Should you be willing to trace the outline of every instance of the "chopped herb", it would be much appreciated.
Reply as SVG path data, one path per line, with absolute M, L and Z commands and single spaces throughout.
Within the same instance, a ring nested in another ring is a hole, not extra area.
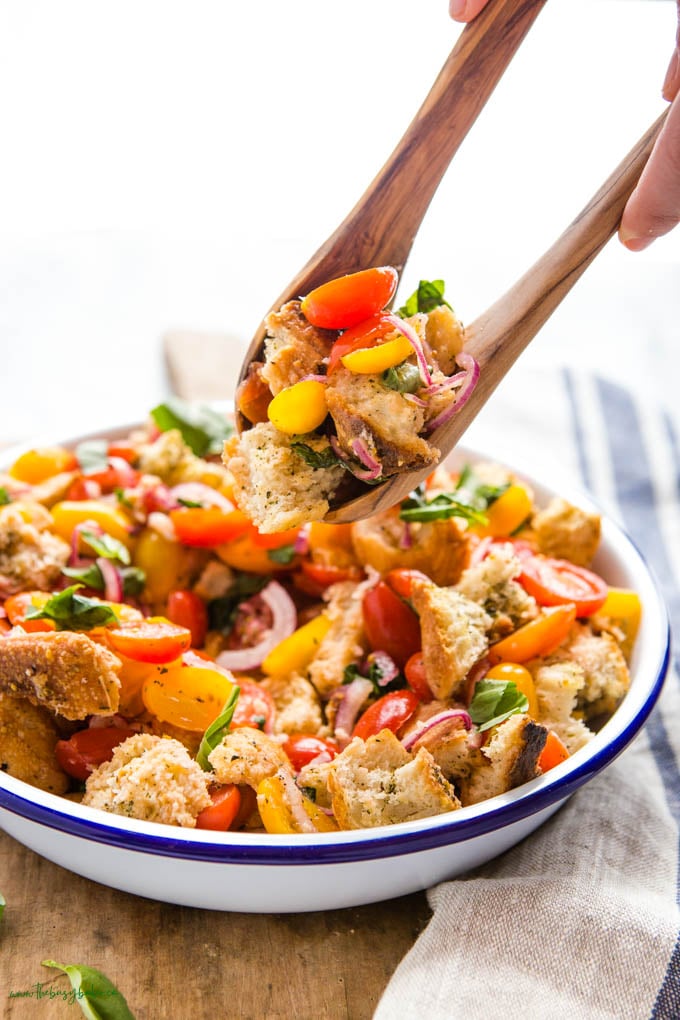
M 234 686 L 220 714 L 208 728 L 203 735 L 196 757 L 196 761 L 205 772 L 214 770 L 208 759 L 209 754 L 220 744 L 228 732 L 240 691 L 240 687 Z
M 93 599 L 77 594 L 78 590 L 83 584 L 76 584 L 53 596 L 40 608 L 33 606 L 29 607 L 26 613 L 26 619 L 50 619 L 56 624 L 57 630 L 69 630 L 82 631 L 117 623 L 118 619 L 111 607 Z
M 290 448 L 304 460 L 306 464 L 314 469 L 328 469 L 342 463 L 337 456 L 330 445 L 320 451 L 316 451 L 308 445 L 299 441 L 293 441 Z
M 0 486 L 0 506 L 8 505 L 11 501 L 8 491 L 4 486 Z
M 136 1020 L 122 994 L 113 983 L 100 971 L 86 965 L 63 965 L 51 960 L 43 960 L 42 965 L 63 971 L 69 978 L 73 991 L 73 1001 L 77 1002 L 84 1016 L 92 1020 Z
M 119 504 L 127 508 L 133 508 L 133 504 L 131 500 L 126 496 L 125 490 L 121 487 L 117 487 L 114 489 L 114 493 Z
M 428 281 L 421 280 L 417 289 L 407 300 L 405 304 L 398 309 L 397 314 L 403 317 L 409 317 L 417 313 L 428 313 L 438 306 L 444 305 L 450 308 L 449 304 L 444 298 L 445 285 L 443 280 Z
M 301 793 L 314 803 L 316 802 L 317 793 L 316 788 L 312 787 L 300 787 Z
M 259 730 L 263 731 L 266 723 L 266 717 L 262 715 L 254 715 L 252 718 L 252 722 Z
M 406 361 L 401 364 L 394 367 L 389 368 L 382 373 L 381 379 L 384 385 L 390 389 L 405 393 L 414 393 L 423 386 L 419 370 L 417 366 Z
M 481 732 L 499 724 L 514 714 L 525 712 L 528 707 L 528 699 L 517 687 L 514 682 L 482 679 L 476 683 L 474 695 L 469 707 L 469 713 L 473 722 Z
M 130 565 L 130 554 L 126 546 L 118 540 L 107 534 L 99 535 L 84 528 L 80 533 L 80 537 L 95 551 L 97 555 L 110 560 L 117 560 L 126 565 Z
M 268 559 L 280 565 L 289 565 L 294 560 L 296 553 L 295 546 L 292 544 L 288 544 L 267 551 Z
M 173 396 L 152 410 L 151 415 L 157 427 L 163 432 L 175 429 L 179 430 L 184 441 L 198 457 L 203 457 L 210 454 L 221 453 L 224 441 L 233 433 L 233 427 L 223 415 L 206 405 L 192 405 Z
M 188 508 L 203 508 L 204 504 L 199 501 L 193 501 L 188 499 L 178 498 L 177 502 L 183 507 Z
M 400 517 L 403 521 L 420 522 L 460 517 L 472 524 L 486 525 L 488 521 L 485 511 L 508 487 L 508 483 L 498 486 L 491 486 L 478 479 L 471 467 L 467 464 L 462 470 L 455 489 L 451 492 L 438 494 L 431 499 L 426 498 L 424 486 L 419 486 L 401 506 Z
M 226 596 L 208 602 L 209 625 L 211 630 L 215 630 L 225 635 L 229 634 L 233 626 L 241 602 L 259 593 L 272 578 L 268 575 L 252 575 L 238 572 Z
M 95 439 L 82 441 L 76 448 L 75 452 L 81 472 L 85 475 L 90 475 L 104 471 L 109 467 L 108 448 L 108 444 L 106 440 L 102 439 Z

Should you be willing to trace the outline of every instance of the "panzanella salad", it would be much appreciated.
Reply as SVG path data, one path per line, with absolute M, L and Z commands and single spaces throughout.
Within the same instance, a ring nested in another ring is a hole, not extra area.
M 402 505 L 353 525 L 306 524 L 273 533 L 260 530 L 246 514 L 235 479 L 218 458 L 230 425 L 213 412 L 172 402 L 154 409 L 147 426 L 124 438 L 27 451 L 0 478 L 0 766 L 7 774 L 100 811 L 177 826 L 292 834 L 375 827 L 452 812 L 509 790 L 549 770 L 582 746 L 616 709 L 629 684 L 628 662 L 641 610 L 636 593 L 610 588 L 590 566 L 601 535 L 599 518 L 558 498 L 538 507 L 527 484 L 502 467 L 479 462 L 453 474 L 439 467 Z
M 396 314 L 386 309 L 396 292 L 397 272 L 389 266 L 369 269 L 327 282 L 300 300 L 292 300 L 267 317 L 263 362 L 253 362 L 235 397 L 242 435 L 226 445 L 225 461 L 235 478 L 239 503 L 262 532 L 273 532 L 325 518 L 332 502 L 350 496 L 359 486 L 378 483 L 393 475 L 435 466 L 441 455 L 429 436 L 465 404 L 480 374 L 475 360 L 463 350 L 464 330 L 444 297 L 443 281 L 424 281 Z

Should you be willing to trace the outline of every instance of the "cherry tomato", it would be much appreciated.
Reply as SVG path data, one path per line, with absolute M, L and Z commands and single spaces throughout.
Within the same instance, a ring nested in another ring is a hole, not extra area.
M 76 732 L 67 740 L 59 740 L 55 746 L 55 755 L 62 770 L 72 777 L 82 781 L 86 780 L 93 770 L 103 763 L 110 760 L 116 746 L 135 734 L 132 729 L 109 726 L 86 729 Z
M 383 581 L 379 581 L 376 586 L 365 593 L 363 601 L 363 615 L 365 631 L 371 648 L 376 651 L 381 650 L 387 652 L 399 667 L 403 668 L 406 662 L 421 646 L 420 622 L 416 613 Z
M 397 272 L 391 266 L 367 269 L 332 280 L 312 290 L 302 301 L 302 312 L 309 322 L 318 327 L 333 329 L 343 329 L 355 326 L 386 307 L 395 293 L 398 281 Z
M 355 350 L 369 348 L 382 341 L 389 333 L 394 332 L 395 326 L 389 319 L 387 313 L 379 312 L 367 319 L 348 329 L 336 340 L 331 349 L 327 370 L 328 375 L 332 374 L 340 364 L 343 357 Z
M 272 399 L 272 394 L 268 385 L 261 375 L 262 364 L 257 362 L 250 365 L 247 376 L 239 385 L 236 392 L 236 406 L 238 411 L 249 421 L 253 424 L 268 421 L 267 409 Z
M 199 813 L 196 819 L 196 828 L 219 831 L 228 831 L 238 815 L 241 805 L 241 796 L 239 788 L 233 784 L 229 784 L 210 791 L 212 804 Z
M 569 752 L 563 743 L 554 731 L 549 731 L 544 748 L 539 757 L 538 764 L 541 771 L 545 773 L 569 757 Z
M 301 733 L 299 734 L 291 734 L 283 745 L 283 749 L 297 773 L 304 767 L 320 755 L 326 753 L 332 759 L 337 755 L 339 748 L 334 742 L 308 734 Z
M 298 588 L 308 594 L 316 597 L 321 596 L 326 589 L 333 584 L 348 580 L 360 580 L 363 572 L 357 567 L 340 567 L 329 564 L 316 563 L 305 560 L 301 564 L 301 572 L 295 576 L 295 583 Z
M 265 534 L 260 533 L 256 528 L 253 528 L 253 541 L 256 547 L 270 550 L 280 548 L 287 545 L 293 545 L 299 534 L 300 528 L 295 528 L 281 532 Z
M 540 605 L 550 606 L 574 603 L 576 607 L 576 616 L 583 617 L 594 614 L 603 606 L 608 593 L 608 584 L 594 572 L 563 559 L 558 559 L 537 555 L 522 560 L 522 572 L 518 579 L 528 593 L 533 596 Z
M 130 659 L 157 664 L 166 664 L 179 658 L 191 645 L 191 631 L 187 628 L 163 619 L 150 618 L 141 622 L 128 624 L 107 631 L 107 638 L 114 651 L 118 651 Z
M 99 485 L 101 493 L 108 494 L 119 488 L 130 488 L 136 485 L 140 477 L 140 472 L 134 469 L 125 458 L 117 457 L 109 457 L 109 462 L 107 467 L 101 471 L 87 474 L 82 477 L 82 482 L 93 482 Z
M 27 632 L 55 631 L 56 627 L 54 621 L 46 619 L 25 619 L 29 608 L 41 608 L 51 598 L 48 593 L 36 591 L 20 592 L 7 598 L 4 604 L 4 610 L 12 626 L 19 625 Z
M 252 527 L 250 520 L 243 512 L 237 509 L 226 511 L 216 507 L 186 507 L 170 511 L 170 516 L 179 542 L 188 546 L 202 548 L 211 548 L 231 541 L 242 535 Z
M 256 682 L 245 678 L 235 677 L 235 683 L 240 687 L 240 692 L 235 708 L 230 728 L 251 727 L 269 733 L 273 732 L 273 725 L 276 712 L 274 701 L 270 694 Z
M 424 657 L 422 652 L 417 652 L 409 658 L 404 667 L 404 673 L 409 686 L 423 703 L 428 703 L 432 701 L 434 696 L 428 684 L 424 662 Z
M 138 453 L 135 447 L 132 443 L 125 440 L 117 440 L 109 443 L 108 448 L 108 456 L 112 458 L 120 458 L 132 465 L 137 459 Z
M 413 690 L 404 689 L 388 693 L 370 706 L 360 717 L 353 730 L 352 737 L 358 736 L 365 740 L 383 730 L 388 729 L 396 733 L 415 712 L 420 700 Z
M 220 714 L 234 687 L 234 682 L 217 669 L 195 665 L 187 666 L 176 662 L 165 670 L 154 670 L 143 682 L 141 692 L 143 703 L 147 710 L 161 721 L 194 733 L 203 733 Z
M 167 605 L 167 617 L 172 622 L 191 631 L 191 644 L 198 649 L 204 645 L 208 626 L 208 612 L 205 602 L 194 592 L 190 590 L 179 589 L 169 593 Z
M 415 580 L 420 580 L 429 581 L 429 577 L 421 571 L 416 569 L 402 568 L 396 568 L 388 572 L 385 578 L 386 583 L 399 595 L 405 599 L 410 599 L 412 594 L 412 585 Z
M 516 663 L 524 663 L 539 655 L 548 655 L 558 647 L 567 636 L 576 618 L 576 607 L 570 603 L 560 606 L 548 607 L 538 616 L 508 636 L 490 647 L 488 656 L 493 664 L 505 661 Z

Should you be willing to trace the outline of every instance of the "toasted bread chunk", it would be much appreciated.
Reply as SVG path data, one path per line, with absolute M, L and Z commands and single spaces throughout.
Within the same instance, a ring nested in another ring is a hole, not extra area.
M 120 686 L 120 661 L 112 652 L 98 644 L 85 634 L 67 631 L 26 634 L 17 629 L 0 641 L 0 690 L 14 696 L 25 697 L 35 705 L 42 705 L 69 720 L 81 720 L 92 714 L 112 714 L 118 709 Z
M 219 783 L 225 784 L 248 785 L 256 789 L 262 780 L 275 774 L 281 767 L 292 773 L 291 763 L 277 740 L 256 729 L 248 727 L 239 727 L 226 735 L 222 741 L 209 755 L 208 759 L 214 770 L 215 777 Z
M 276 714 L 274 728 L 276 733 L 307 733 L 316 734 L 323 729 L 323 720 L 319 698 L 312 684 L 296 672 L 283 677 L 265 677 L 259 685 L 272 696 L 276 709 Z
M 427 316 L 425 331 L 426 341 L 435 358 L 437 366 L 446 375 L 451 375 L 456 369 L 456 357 L 463 349 L 465 332 L 462 324 L 451 309 L 444 304 L 431 310 Z
M 414 754 L 421 746 L 429 751 L 444 775 L 449 781 L 456 782 L 470 774 L 475 759 L 474 754 L 468 743 L 469 733 L 460 722 L 453 720 L 426 731 L 410 748 Z M 405 738 L 413 736 L 427 720 L 451 707 L 452 702 L 434 701 L 427 704 L 421 704 L 401 735 Z
M 69 544 L 47 530 L 52 521 L 49 513 L 40 503 L 9 504 L 0 508 L 0 597 L 6 597 L 21 591 L 34 590 L 48 591 L 60 575 L 68 560 L 70 549 Z
M 184 746 L 176 740 L 140 732 L 116 747 L 111 760 L 99 766 L 88 778 L 82 803 L 91 807 L 129 817 L 185 827 L 195 827 L 197 815 L 212 803 L 208 791 L 209 775 L 192 759 Z
M 326 612 L 332 624 L 320 643 L 318 650 L 309 667 L 308 677 L 321 698 L 327 698 L 334 688 L 342 684 L 345 667 L 361 658 L 368 647 L 364 631 L 362 601 L 365 592 L 374 582 L 369 580 L 360 582 L 344 581 L 333 585 L 326 591 L 327 607 Z
M 578 625 L 572 629 L 569 640 L 561 650 L 564 656 L 576 662 L 584 672 L 585 681 L 578 697 L 578 705 L 584 709 L 588 718 L 603 714 L 611 714 L 617 707 L 630 685 L 630 675 L 624 655 L 615 638 L 609 633 L 594 634 L 588 625 Z
M 368 564 L 383 574 L 396 567 L 422 570 L 435 584 L 443 586 L 456 584 L 469 558 L 468 544 L 460 521 L 454 518 L 423 523 L 406 523 L 399 518 L 399 508 L 394 508 L 352 524 L 352 540 L 359 561 Z M 408 545 L 404 542 L 408 534 Z
M 528 663 L 533 676 L 539 707 L 538 721 L 556 733 L 571 754 L 592 739 L 593 733 L 580 718 L 574 716 L 578 696 L 585 684 L 585 675 L 582 667 L 573 661 L 558 661 Z
M 59 735 L 56 725 L 47 710 L 34 705 L 25 699 L 13 697 L 0 693 L 0 769 L 10 775 L 46 791 L 58 794 L 65 794 L 70 782 L 59 766 L 54 751 Z
M 512 716 L 500 725 L 489 743 L 478 752 L 477 763 L 470 777 L 460 781 L 461 800 L 464 805 L 474 804 L 510 790 L 536 777 L 539 773 L 537 763 L 546 741 L 548 732 L 545 727 L 533 721 L 528 715 L 518 714 Z
M 324 809 L 331 809 L 331 796 L 328 784 L 329 772 L 333 761 L 316 763 L 311 762 L 300 770 L 297 779 L 299 786 L 304 789 L 314 791 L 313 796 L 314 802 Z
M 415 580 L 412 586 L 412 599 L 413 605 L 420 618 L 424 664 L 429 686 L 436 697 L 441 699 L 454 698 L 463 693 L 466 675 L 477 660 L 483 656 L 488 648 L 487 632 L 491 626 L 491 619 L 480 606 L 453 588 L 441 588 L 425 581 Z
M 512 545 L 493 546 L 488 555 L 480 562 L 465 570 L 456 586 L 457 590 L 480 605 L 490 617 L 491 626 L 487 634 L 491 643 L 512 632 L 538 615 L 538 607 L 535 601 L 515 579 L 521 572 L 520 560 L 513 554 Z
M 428 751 L 422 748 L 414 756 L 405 751 L 396 736 L 387 729 L 365 741 L 357 737 L 332 762 L 327 775 L 334 814 L 341 828 L 352 829 L 392 824 L 431 816 L 458 809 L 460 804 L 454 790 L 444 777 Z
M 186 482 L 200 482 L 217 487 L 232 480 L 222 465 L 204 460 L 196 456 L 183 439 L 180 430 L 172 429 L 162 433 L 151 443 L 142 444 L 139 450 L 138 467 L 143 473 L 156 476 L 170 486 Z
M 532 517 L 531 528 L 540 552 L 550 557 L 565 558 L 578 565 L 586 566 L 591 562 L 599 544 L 601 532 L 601 520 L 599 515 L 576 507 L 560 497 L 554 497 L 545 509 L 539 511 Z
M 325 363 L 337 334 L 335 331 L 321 329 L 310 324 L 302 313 L 300 300 L 293 300 L 283 305 L 279 311 L 270 313 L 265 320 L 267 335 L 265 339 L 265 363 L 261 372 L 262 377 L 267 383 L 273 395 L 307 376 L 325 371 Z

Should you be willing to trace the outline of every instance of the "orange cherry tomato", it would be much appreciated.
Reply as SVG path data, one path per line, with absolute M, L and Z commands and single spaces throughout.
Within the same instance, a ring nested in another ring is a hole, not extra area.
M 185 507 L 171 511 L 169 515 L 180 543 L 188 546 L 202 548 L 212 548 L 222 544 L 228 543 L 242 535 L 252 527 L 250 520 L 243 512 L 237 509 L 226 511 L 216 507 Z
M 126 460 L 129 464 L 133 464 L 137 460 L 138 452 L 133 444 L 124 440 L 117 440 L 108 444 L 108 457 L 117 457 Z
M 608 586 L 604 580 L 592 571 L 574 564 L 567 560 L 537 555 L 522 560 L 522 572 L 519 577 L 520 582 L 528 593 L 533 596 L 540 605 L 548 606 L 575 603 L 577 617 L 584 617 L 596 613 L 605 602 L 608 592 Z
M 416 569 L 402 568 L 395 568 L 387 573 L 385 580 L 388 585 L 399 595 L 405 599 L 410 599 L 412 594 L 412 585 L 415 580 L 427 581 L 431 580 L 421 571 Z
M 36 485 L 60 473 L 71 471 L 77 468 L 78 464 L 77 458 L 73 452 L 63 447 L 43 447 L 30 450 L 20 456 L 11 467 L 9 473 L 13 478 L 30 485 Z
M 360 737 L 365 740 L 387 728 L 396 733 L 415 712 L 420 700 L 414 691 L 407 689 L 389 692 L 370 706 L 361 716 L 355 726 L 352 735 Z
M 219 831 L 228 831 L 239 813 L 241 805 L 241 796 L 239 788 L 233 784 L 229 784 L 210 791 L 212 804 L 199 813 L 196 819 L 196 828 Z
M 398 281 L 398 274 L 391 266 L 367 269 L 332 280 L 314 289 L 302 301 L 302 312 L 310 323 L 319 327 L 331 329 L 343 329 L 355 326 L 386 307 L 394 295 Z
M 246 727 L 256 728 L 268 733 L 272 732 L 276 712 L 274 700 L 267 691 L 254 681 L 237 676 L 234 681 L 239 685 L 240 691 L 230 726 L 231 729 Z
M 434 696 L 428 684 L 424 661 L 424 657 L 422 652 L 417 652 L 409 658 L 404 667 L 404 673 L 409 686 L 423 703 L 428 703 L 432 701 Z
M 504 662 L 523 663 L 537 656 L 549 654 L 557 648 L 567 636 L 576 618 L 576 607 L 572 603 L 564 605 L 545 608 L 540 615 L 489 648 L 489 656 L 493 664 Z
M 393 323 L 389 321 L 387 313 L 379 312 L 367 319 L 344 331 L 331 348 L 327 370 L 328 375 L 332 374 L 340 364 L 343 357 L 359 349 L 369 348 L 380 342 L 395 329 Z
M 105 727 L 94 727 L 76 732 L 67 740 L 59 740 L 55 746 L 55 754 L 59 765 L 63 771 L 74 778 L 83 781 L 101 764 L 111 759 L 115 747 L 134 734 L 132 729 L 109 726 Z
M 263 534 L 253 527 L 253 542 L 256 547 L 269 550 L 273 549 L 277 549 L 287 545 L 293 545 L 299 534 L 300 528 L 295 528 L 281 532 L 277 532 L 268 534 Z
M 299 733 L 301 734 L 291 734 L 283 745 L 283 749 L 290 760 L 296 772 L 299 772 L 302 768 L 323 753 L 329 754 L 331 759 L 337 755 L 339 749 L 336 743 L 310 734 Z
M 365 593 L 362 604 L 364 625 L 370 648 L 375 651 L 381 650 L 386 652 L 401 669 L 410 657 L 421 648 L 420 622 L 416 613 L 384 581 L 380 581 L 373 588 Z
M 554 731 L 549 731 L 545 745 L 538 760 L 538 764 L 541 771 L 545 773 L 569 757 L 569 753 L 566 747 Z
M 4 609 L 12 626 L 19 625 L 27 632 L 39 632 L 52 631 L 56 629 L 54 621 L 46 619 L 25 619 L 29 608 L 41 608 L 51 597 L 49 593 L 37 591 L 20 592 L 7 598 L 4 604 Z
M 205 602 L 192 590 L 178 589 L 169 593 L 167 605 L 167 617 L 173 623 L 190 630 L 191 634 L 191 644 L 198 649 L 204 645 L 208 627 L 208 612 Z
M 166 664 L 179 658 L 191 645 L 191 632 L 187 627 L 181 626 L 164 619 L 149 618 L 140 622 L 125 624 L 118 628 L 107 630 L 107 638 L 112 648 L 128 658 L 137 661 L 159 664 Z

